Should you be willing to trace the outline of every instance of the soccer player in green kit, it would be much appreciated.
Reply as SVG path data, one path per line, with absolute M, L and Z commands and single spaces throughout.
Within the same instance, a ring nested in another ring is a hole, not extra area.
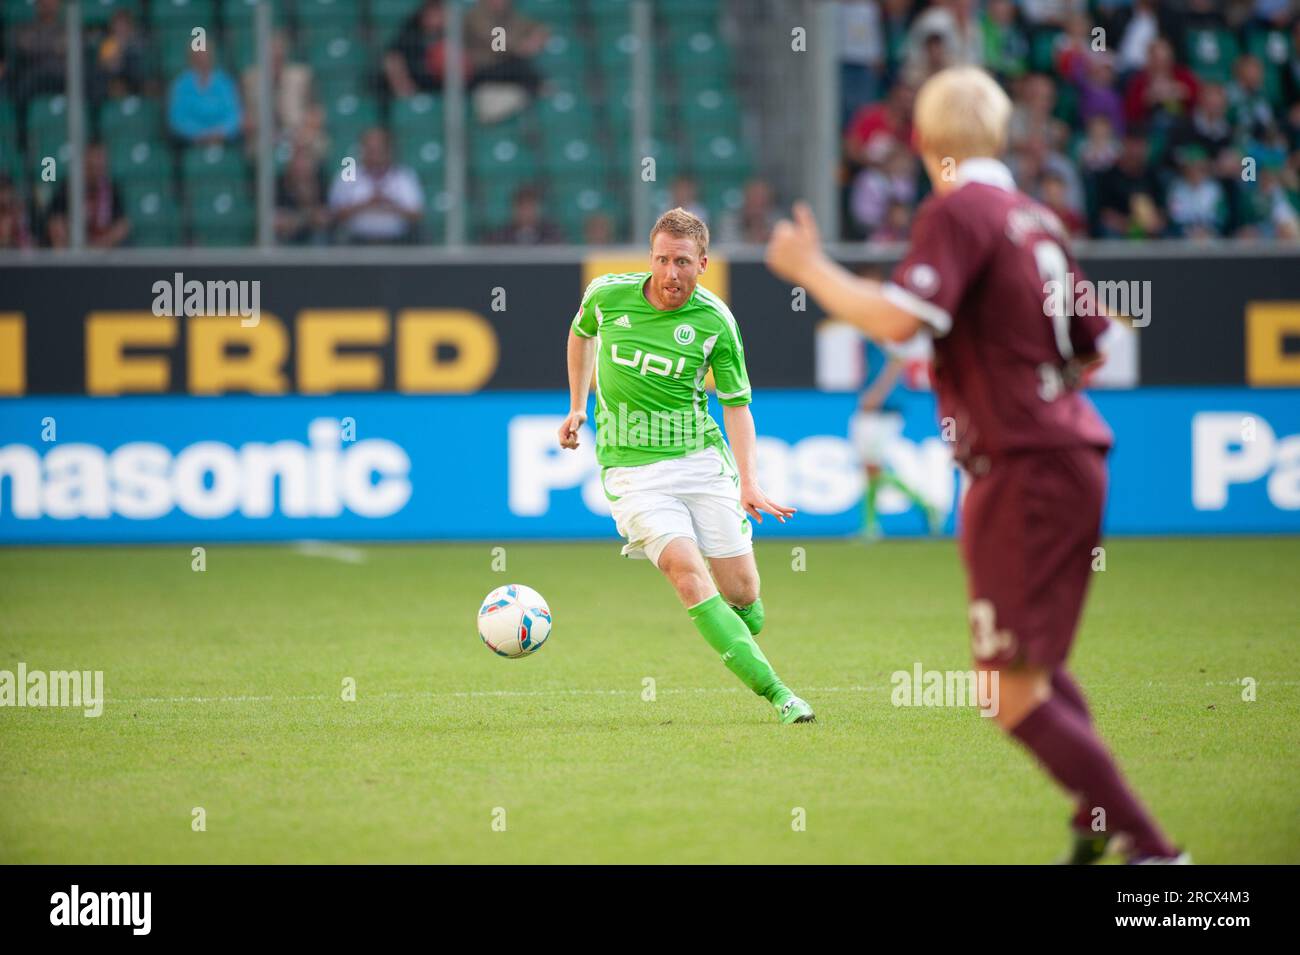
M 747 686 L 770 703 L 783 723 L 814 722 L 813 709 L 784 685 L 754 639 L 765 622 L 749 517 L 761 523 L 765 512 L 783 522 L 796 511 L 771 501 L 756 482 L 756 436 L 742 342 L 735 320 L 722 300 L 696 283 L 707 266 L 708 228 L 699 218 L 679 208 L 662 215 L 651 232 L 650 272 L 602 275 L 588 286 L 568 337 L 569 412 L 558 433 L 562 448 L 575 449 L 584 422 L 593 368 L 596 376 L 597 455 L 603 487 L 620 534 L 626 538 L 623 555 L 651 559 L 673 586 L 697 628 L 726 666 Z M 708 411 L 703 379 L 711 368 L 733 453 Z

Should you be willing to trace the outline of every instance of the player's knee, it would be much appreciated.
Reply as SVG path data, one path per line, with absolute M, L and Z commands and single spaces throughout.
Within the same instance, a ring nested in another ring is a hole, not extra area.
M 739 607 L 746 607 L 757 601 L 760 595 L 758 578 L 756 578 L 751 581 L 744 581 L 732 584 L 723 592 L 729 604 Z
M 712 582 L 708 575 L 693 568 L 682 568 L 668 575 L 671 582 L 685 606 L 691 607 L 707 599 L 716 592 Z
M 1035 709 L 1050 697 L 1049 674 L 1036 668 L 1017 668 L 998 671 L 998 678 L 993 719 L 1003 731 L 1010 732 Z
M 711 596 L 715 591 L 712 581 L 704 567 L 687 555 L 670 548 L 661 555 L 658 562 L 659 568 L 677 592 L 684 605 L 692 606 Z

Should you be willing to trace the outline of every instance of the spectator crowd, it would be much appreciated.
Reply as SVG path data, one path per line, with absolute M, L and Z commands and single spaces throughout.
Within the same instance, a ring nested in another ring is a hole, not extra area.
M 1252 237 L 1293 241 L 1300 238 L 1300 14 L 1290 0 L 902 0 L 842 0 L 839 5 L 843 142 L 842 173 L 845 237 L 878 241 L 905 239 L 918 201 L 927 189 L 911 138 L 910 111 L 916 88 L 933 72 L 956 63 L 981 65 L 998 78 L 1013 99 L 1014 111 L 1006 158 L 1020 188 L 1051 208 L 1075 236 L 1112 239 Z
M 844 239 L 885 242 L 906 240 L 917 206 L 930 191 L 911 139 L 910 116 L 916 88 L 935 71 L 952 64 L 982 64 L 1006 86 L 1015 106 L 1006 158 L 1021 188 L 1052 208 L 1075 236 L 1117 239 L 1241 237 L 1300 241 L 1300 3 L 1295 0 L 837 0 L 842 150 L 838 163 Z M 448 72 L 447 3 L 438 0 L 295 0 L 295 28 L 277 14 L 268 64 L 275 165 L 275 236 L 281 244 L 437 242 L 433 221 L 443 210 L 443 99 Z M 86 21 L 87 150 L 82 158 L 88 244 L 245 244 L 252 241 L 251 171 L 258 149 L 261 80 L 245 0 L 112 0 Z M 622 100 L 609 85 L 620 66 L 591 88 L 584 57 L 610 57 L 608 37 L 583 17 L 617 3 L 479 0 L 465 8 L 461 74 L 474 130 L 512 130 L 526 115 L 545 146 L 548 122 L 571 122 L 599 98 L 615 127 Z M 67 245 L 70 207 L 66 178 L 42 176 L 35 162 L 53 154 L 65 170 L 67 39 L 61 0 L 6 0 L 0 28 L 0 249 Z M 469 199 L 477 215 L 471 239 L 504 244 L 617 241 L 627 236 L 627 209 L 596 203 L 575 218 L 557 219 L 554 188 L 533 156 L 515 157 L 504 133 L 479 152 L 505 172 Z M 777 216 L 777 190 L 749 167 L 731 170 L 727 202 L 720 202 L 717 176 L 700 178 L 696 168 L 672 168 L 657 199 L 704 215 L 719 243 L 764 242 Z M 752 0 L 699 0 L 706 38 L 722 14 Z M 742 102 L 725 77 L 699 101 Z M 199 41 L 194 35 L 195 6 L 221 15 Z M 604 165 L 574 166 L 571 180 L 620 163 L 600 156 Z M 435 132 L 422 141 L 411 132 L 417 119 Z M 674 25 L 659 17 L 655 29 L 669 35 Z M 544 7 L 560 20 L 534 19 Z M 555 139 L 566 158 L 573 144 Z

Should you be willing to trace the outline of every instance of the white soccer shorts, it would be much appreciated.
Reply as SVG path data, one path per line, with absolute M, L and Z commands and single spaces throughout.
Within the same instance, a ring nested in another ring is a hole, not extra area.
M 896 413 L 872 412 L 857 411 L 850 420 L 849 433 L 850 441 L 862 466 L 884 467 L 886 463 L 886 452 L 889 445 L 901 437 L 904 427 L 902 416 Z
M 651 559 L 656 565 L 664 548 L 677 536 L 694 539 L 705 558 L 737 557 L 752 551 L 752 526 L 740 503 L 738 473 L 729 450 L 709 447 L 682 457 L 636 466 L 604 468 L 601 479 L 619 532 L 627 541 L 621 552 L 626 557 Z

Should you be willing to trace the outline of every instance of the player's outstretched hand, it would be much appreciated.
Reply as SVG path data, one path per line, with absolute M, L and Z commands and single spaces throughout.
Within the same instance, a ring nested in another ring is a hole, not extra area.
M 586 412 L 575 411 L 569 413 L 559 429 L 558 434 L 561 447 L 567 449 L 576 449 L 579 445 L 578 437 L 580 428 L 587 420 Z
M 745 512 L 761 524 L 763 520 L 762 513 L 767 513 L 774 516 L 783 523 L 797 512 L 796 508 L 780 505 L 771 500 L 759 486 L 755 484 L 741 487 L 741 502 Z
M 821 253 L 821 246 L 818 225 L 808 203 L 800 201 L 793 206 L 793 220 L 781 220 L 775 225 L 766 250 L 765 261 L 771 271 L 787 281 L 798 282 L 808 267 Z

